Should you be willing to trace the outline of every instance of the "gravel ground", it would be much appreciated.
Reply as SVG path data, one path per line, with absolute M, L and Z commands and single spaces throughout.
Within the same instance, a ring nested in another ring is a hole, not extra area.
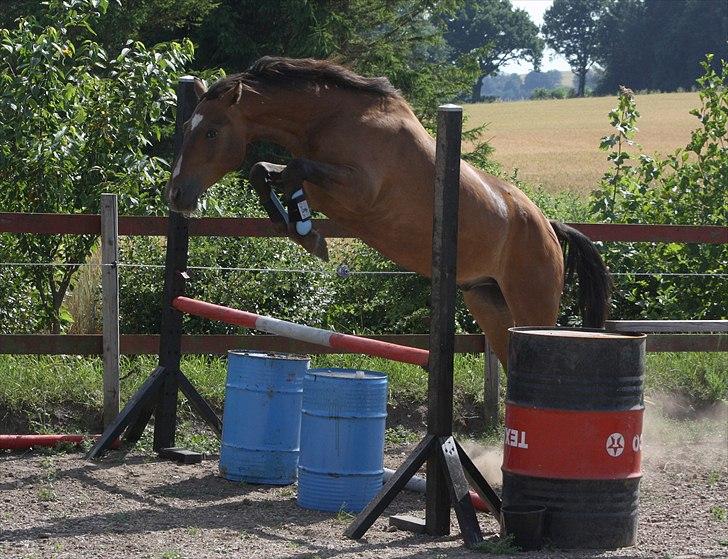
M 113 455 L 99 463 L 89 463 L 79 454 L 0 454 L 1 523 L 0 554 L 2 558 L 31 557 L 51 558 L 120 557 L 179 558 L 220 557 L 326 559 L 333 557 L 375 559 L 472 557 L 480 554 L 463 548 L 454 517 L 451 537 L 435 538 L 389 529 L 386 515 L 380 518 L 361 541 L 350 541 L 341 534 L 351 518 L 301 509 L 296 504 L 295 487 L 268 487 L 236 484 L 218 476 L 216 460 L 211 459 L 197 465 L 181 466 L 140 454 L 130 454 L 122 461 Z M 728 557 L 728 468 L 724 438 L 717 442 L 646 449 L 645 474 L 642 482 L 639 541 L 636 547 L 606 552 L 597 551 L 522 553 L 518 557 L 659 557 L 663 558 Z M 424 500 L 416 494 L 402 493 L 386 513 L 422 514 Z M 396 468 L 412 446 L 400 446 L 387 451 L 386 464 Z M 492 517 L 480 514 L 481 526 L 486 538 L 495 538 L 498 526 Z M 497 450 L 481 454 L 481 460 L 492 462 Z

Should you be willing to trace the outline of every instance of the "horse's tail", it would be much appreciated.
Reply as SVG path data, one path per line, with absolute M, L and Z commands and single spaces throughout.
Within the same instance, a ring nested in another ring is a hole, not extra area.
M 612 281 L 610 274 L 594 243 L 586 236 L 577 230 L 563 223 L 549 221 L 558 239 L 566 245 L 565 268 L 565 281 L 571 280 L 575 271 L 577 276 L 579 286 L 578 305 L 582 315 L 583 327 L 602 328 L 608 314 L 611 299 Z

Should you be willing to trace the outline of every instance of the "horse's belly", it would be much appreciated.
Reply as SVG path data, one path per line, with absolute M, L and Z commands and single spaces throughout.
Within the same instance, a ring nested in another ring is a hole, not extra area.
M 432 225 L 420 227 L 401 225 L 389 228 L 383 226 L 376 232 L 365 226 L 361 226 L 357 231 L 351 228 L 363 242 L 374 248 L 384 256 L 405 269 L 430 278 L 432 266 Z M 495 272 L 495 257 L 484 238 L 477 242 L 465 232 L 459 235 L 458 246 L 457 277 L 458 282 L 465 283 L 485 277 L 491 277 Z

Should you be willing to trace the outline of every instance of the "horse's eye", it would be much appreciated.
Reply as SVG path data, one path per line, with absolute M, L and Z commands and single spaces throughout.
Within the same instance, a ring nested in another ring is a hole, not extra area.
M 206 136 L 208 138 L 215 138 L 217 135 L 217 130 L 213 129 L 211 129 L 207 131 Z

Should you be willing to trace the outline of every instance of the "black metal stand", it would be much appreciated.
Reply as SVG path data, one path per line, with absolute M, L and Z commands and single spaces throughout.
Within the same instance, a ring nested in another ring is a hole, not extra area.
M 184 295 L 188 254 L 189 234 L 187 217 L 170 211 L 165 264 L 165 284 L 162 305 L 162 323 L 160 337 L 159 365 L 85 456 L 89 459 L 98 459 L 124 432 L 124 441 L 132 445 L 139 440 L 152 415 L 155 415 L 154 432 L 154 450 L 164 457 L 188 463 L 201 461 L 201 454 L 174 447 L 176 427 L 178 390 L 182 391 L 198 414 L 202 417 L 219 437 L 223 431 L 220 419 L 180 369 L 182 324 L 182 314 L 171 306 L 176 297 Z M 175 155 L 181 151 L 184 123 L 192 116 L 196 103 L 193 78 L 185 77 L 178 82 L 175 145 Z
M 431 319 L 428 397 L 428 433 L 420 443 L 384 486 L 380 492 L 347 528 L 344 535 L 356 539 L 361 538 L 423 464 L 427 462 L 426 509 L 425 521 L 409 516 L 392 517 L 391 523 L 401 528 L 442 537 L 450 533 L 450 507 L 454 507 L 464 543 L 470 547 L 482 541 L 482 535 L 475 511 L 469 497 L 469 486 L 464 473 L 469 475 L 474 487 L 499 520 L 501 501 L 466 454 L 452 436 L 454 329 L 460 158 L 460 146 L 462 126 L 462 108 L 453 104 L 439 107 L 436 156 L 433 231 Z

